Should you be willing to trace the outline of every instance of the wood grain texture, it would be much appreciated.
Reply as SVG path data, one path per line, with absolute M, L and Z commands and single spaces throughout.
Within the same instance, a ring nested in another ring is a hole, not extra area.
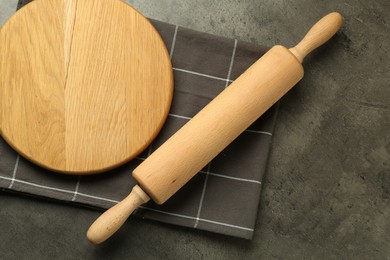
M 146 18 L 127 4 L 117 0 L 92 1 L 82 0 L 36 0 L 17 12 L 3 27 L 0 32 L 0 82 L 1 134 L 10 145 L 28 159 L 48 169 L 67 173 L 90 174 L 110 169 L 126 162 L 134 157 L 149 145 L 161 128 L 169 111 L 173 92 L 173 74 L 168 52 L 159 34 Z

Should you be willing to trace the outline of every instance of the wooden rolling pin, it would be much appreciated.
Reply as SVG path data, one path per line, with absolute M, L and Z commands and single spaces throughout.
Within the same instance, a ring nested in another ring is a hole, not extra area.
M 88 231 L 87 236 L 92 243 L 101 243 L 115 233 L 136 208 L 151 198 L 158 204 L 162 204 L 174 194 L 226 147 L 296 84 L 303 76 L 304 72 L 301 62 L 307 54 L 327 41 L 337 32 L 342 24 L 342 16 L 335 12 L 327 15 L 314 25 L 301 42 L 293 48 L 289 49 L 282 46 L 276 46 L 271 49 L 201 111 L 177 132 L 140 165 L 133 172 L 133 176 L 138 182 L 128 197 L 107 211 L 94 222 Z

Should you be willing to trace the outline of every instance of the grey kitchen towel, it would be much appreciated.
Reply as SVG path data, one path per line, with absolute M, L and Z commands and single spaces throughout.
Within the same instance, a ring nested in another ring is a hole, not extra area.
M 103 174 L 87 176 L 69 176 L 51 172 L 34 165 L 17 154 L 4 140 L 0 138 L 0 187 L 4 191 L 12 191 L 104 209 L 109 208 L 125 197 L 136 183 L 131 174 L 132 170 L 174 133 L 186 123 L 255 61 L 266 52 L 268 48 L 195 31 L 162 22 L 150 20 L 161 34 L 171 55 L 174 69 L 175 89 L 173 101 L 169 116 L 162 130 L 151 146 L 135 159 L 121 167 Z M 262 181 L 270 148 L 273 129 L 276 116 L 277 106 L 274 106 L 220 154 L 165 204 L 160 206 L 150 202 L 136 211 L 135 215 L 144 218 L 248 239 L 252 239 L 259 204 Z M 19 9 L 30 1 L 19 1 Z

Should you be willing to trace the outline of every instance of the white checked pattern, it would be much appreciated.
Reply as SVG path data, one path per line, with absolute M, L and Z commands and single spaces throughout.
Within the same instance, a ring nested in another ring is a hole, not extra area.
M 223 81 L 228 81 L 226 82 L 230 83 L 234 81 L 227 79 L 206 74 L 201 73 L 193 71 L 177 68 L 173 68 L 174 71 L 178 71 L 183 72 L 190 74 L 204 77 L 213 79 Z
M 8 189 L 11 189 L 13 187 L 16 177 L 16 173 L 17 171 L 20 158 L 20 155 L 17 155 L 16 161 L 15 164 L 13 171 L 13 173 L 11 181 L 9 187 L 8 185 Z
M 82 176 L 79 176 L 77 181 L 76 186 L 74 193 L 74 194 L 71 201 L 75 201 L 78 194 L 78 190 L 80 185 L 81 177 Z
M 205 172 L 206 176 L 205 179 L 201 196 L 197 213 L 197 216 L 194 224 L 194 228 L 198 228 L 197 227 L 199 223 L 200 216 L 203 204 L 205 194 L 208 180 L 209 175 L 211 166 L 211 161 L 207 166 L 207 171 Z
M 175 47 L 177 34 L 179 26 L 177 25 L 175 26 L 175 30 L 174 34 L 171 48 L 170 53 L 170 57 L 172 60 L 174 49 Z
M 139 208 L 181 218 L 194 220 L 194 228 L 197 228 L 199 222 L 204 222 L 227 227 L 234 229 L 238 229 L 253 232 L 253 228 L 244 227 L 216 221 L 200 218 L 204 198 L 207 187 L 207 182 L 209 175 L 241 182 L 248 182 L 261 185 L 260 181 L 218 174 L 210 172 L 211 163 L 207 166 L 207 171 L 201 171 L 199 172 L 206 175 L 200 200 L 197 216 L 191 216 L 158 210 L 143 206 Z M 17 179 L 17 174 L 20 157 L 18 154 L 15 161 L 12 178 L 0 176 L 0 179 L 11 181 L 8 187 L 10 189 L 17 183 L 18 183 L 37 188 L 47 190 L 73 195 L 70 201 L 76 201 L 77 196 L 93 199 L 99 201 L 103 201 L 115 204 L 119 201 L 112 199 L 83 193 L 79 192 L 79 188 L 81 180 L 81 175 L 77 180 L 74 190 L 61 189 L 44 185 L 37 184 L 32 182 Z M 199 76 L 224 81 L 226 82 L 225 88 L 226 87 L 233 82 L 230 78 L 234 62 L 237 45 L 237 40 L 234 40 L 234 43 L 231 60 L 228 72 L 226 78 L 223 78 L 183 69 L 179 68 L 173 68 L 173 70 Z M 169 57 L 173 57 L 176 41 L 177 34 L 180 27 L 176 25 Z M 184 116 L 170 113 L 169 116 L 186 120 L 191 120 L 191 117 Z M 263 131 L 245 130 L 248 132 L 272 136 L 272 133 Z M 9 1 L 7 6 L 13 6 L 12 13 L 15 9 L 18 1 Z M 3 13 L 0 13 L 0 24 L 5 21 Z M 148 156 L 151 153 L 153 142 L 149 147 Z M 145 160 L 145 158 L 137 157 L 140 160 Z M 0 6 L 4 6 L 2 3 Z
M 149 210 L 164 214 L 182 218 L 194 220 L 198 222 L 198 223 L 202 221 L 205 222 L 223 226 L 229 227 L 231 228 L 244 230 L 253 232 L 254 231 L 252 228 L 248 228 L 236 225 L 233 225 L 221 222 L 204 219 L 197 217 L 173 213 L 168 212 L 154 209 L 149 208 L 142 206 L 140 206 L 140 208 Z
M 69 190 L 52 187 L 46 185 L 42 185 L 31 182 L 15 179 L 10 178 L 2 176 L 0 176 L 0 179 L 12 181 L 14 181 L 14 183 L 19 183 L 38 188 L 46 190 L 49 190 L 67 194 L 72 194 L 74 198 L 76 194 L 77 195 L 86 197 L 102 201 L 105 201 L 115 203 L 115 204 L 119 202 L 119 201 L 107 198 L 100 197 L 87 194 L 83 193 L 80 193 L 76 191 Z M 71 201 L 75 201 L 73 199 L 73 197 Z M 78 182 L 77 182 L 78 184 L 80 183 Z
M 234 40 L 234 45 L 232 55 L 231 61 L 229 67 L 229 69 L 226 81 L 225 88 L 228 87 L 229 83 L 231 82 L 230 79 L 233 66 L 235 57 L 235 55 L 237 47 L 237 43 L 238 43 L 237 39 Z

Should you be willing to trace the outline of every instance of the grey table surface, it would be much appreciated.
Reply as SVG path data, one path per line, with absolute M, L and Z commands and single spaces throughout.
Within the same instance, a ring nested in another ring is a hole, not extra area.
M 223 0 L 217 1 L 162 0 L 158 1 L 128 1 L 149 17 L 198 30 L 270 46 L 277 44 L 292 46 L 301 38 L 311 24 L 326 13 L 335 10 L 341 12 L 345 18 L 345 23 L 341 31 L 332 41 L 313 53 L 304 63 L 306 75 L 300 84 L 282 99 L 272 149 L 265 180 L 254 240 L 248 241 L 144 220 L 132 219 L 126 223 L 121 232 L 102 245 L 92 246 L 85 238 L 85 230 L 101 212 L 17 195 L 0 193 L 0 259 L 218 259 L 390 259 L 390 88 L 389 57 L 390 33 L 389 24 L 390 4 L 388 0 L 369 0 L 325 1 Z

